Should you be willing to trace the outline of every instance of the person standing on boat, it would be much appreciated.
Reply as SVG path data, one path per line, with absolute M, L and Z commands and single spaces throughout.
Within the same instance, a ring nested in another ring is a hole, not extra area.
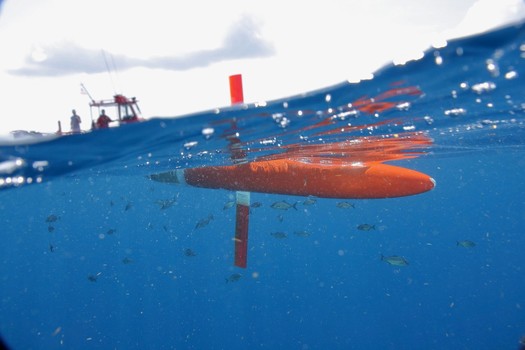
M 70 119 L 70 123 L 71 133 L 80 133 L 81 131 L 80 127 L 81 121 L 81 117 L 76 114 L 76 110 L 74 108 L 72 111 L 72 115 Z
M 97 120 L 96 125 L 97 129 L 107 128 L 109 127 L 109 123 L 113 121 L 105 114 L 105 110 L 103 109 L 102 108 L 101 113 Z

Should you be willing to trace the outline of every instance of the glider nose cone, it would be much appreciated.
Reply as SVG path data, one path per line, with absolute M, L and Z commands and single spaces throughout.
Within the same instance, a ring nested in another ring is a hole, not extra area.
M 413 176 L 410 182 L 412 182 L 412 188 L 414 192 L 414 194 L 426 192 L 432 190 L 436 185 L 436 181 L 431 177 L 426 174 L 418 172 L 413 172 L 415 173 L 411 174 Z
M 412 170 L 407 169 L 406 176 L 407 177 L 402 180 L 403 184 L 402 185 L 407 193 L 414 194 L 423 193 L 432 190 L 436 186 L 436 182 L 433 178 L 426 174 Z
M 371 178 L 369 189 L 372 198 L 386 198 L 408 196 L 426 192 L 431 190 L 435 187 L 436 183 L 434 179 L 426 174 L 413 170 L 401 167 L 383 164 L 372 165 L 366 172 L 366 175 Z
M 432 184 L 432 186 L 428 189 L 430 190 L 436 187 L 436 183 L 435 178 L 434 180 L 431 176 L 429 179 Z

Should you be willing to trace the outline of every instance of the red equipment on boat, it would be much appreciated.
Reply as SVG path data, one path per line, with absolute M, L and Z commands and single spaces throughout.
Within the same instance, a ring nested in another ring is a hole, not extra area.
M 101 111 L 104 109 L 113 121 L 118 121 L 119 125 L 137 122 L 143 120 L 140 114 L 140 109 L 138 105 L 138 102 L 135 97 L 129 98 L 121 94 L 117 94 L 111 99 L 94 101 L 93 99 L 90 104 L 91 119 L 93 120 L 93 109 L 97 110 L 96 116 L 100 115 Z

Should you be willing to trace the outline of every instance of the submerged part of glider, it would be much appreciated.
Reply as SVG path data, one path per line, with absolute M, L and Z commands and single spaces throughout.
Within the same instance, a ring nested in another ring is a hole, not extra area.
M 265 161 L 255 161 L 241 164 L 225 166 L 210 166 L 175 170 L 157 174 L 150 175 L 151 179 L 160 182 L 186 184 L 197 187 L 278 194 L 305 196 L 314 196 L 322 198 L 355 198 L 367 199 L 400 197 L 418 194 L 431 190 L 435 185 L 435 181 L 428 175 L 406 168 L 378 163 L 367 164 L 355 163 L 346 165 L 320 164 L 315 164 L 292 159 L 277 159 Z

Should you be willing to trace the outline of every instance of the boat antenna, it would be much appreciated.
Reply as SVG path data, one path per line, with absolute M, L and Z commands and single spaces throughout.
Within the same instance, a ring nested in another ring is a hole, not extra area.
M 103 53 L 104 60 L 108 74 L 110 78 L 110 81 L 115 95 L 117 93 L 116 91 L 115 84 L 113 78 L 112 72 L 114 72 L 115 75 L 117 71 L 116 66 L 113 55 L 110 55 L 112 63 L 113 69 L 111 69 L 109 64 L 107 54 L 105 50 L 102 50 L 102 55 Z
M 82 94 L 86 94 L 90 99 L 93 104 L 95 101 L 92 97 L 88 90 L 86 88 L 83 83 L 80 83 L 81 88 L 81 92 Z

